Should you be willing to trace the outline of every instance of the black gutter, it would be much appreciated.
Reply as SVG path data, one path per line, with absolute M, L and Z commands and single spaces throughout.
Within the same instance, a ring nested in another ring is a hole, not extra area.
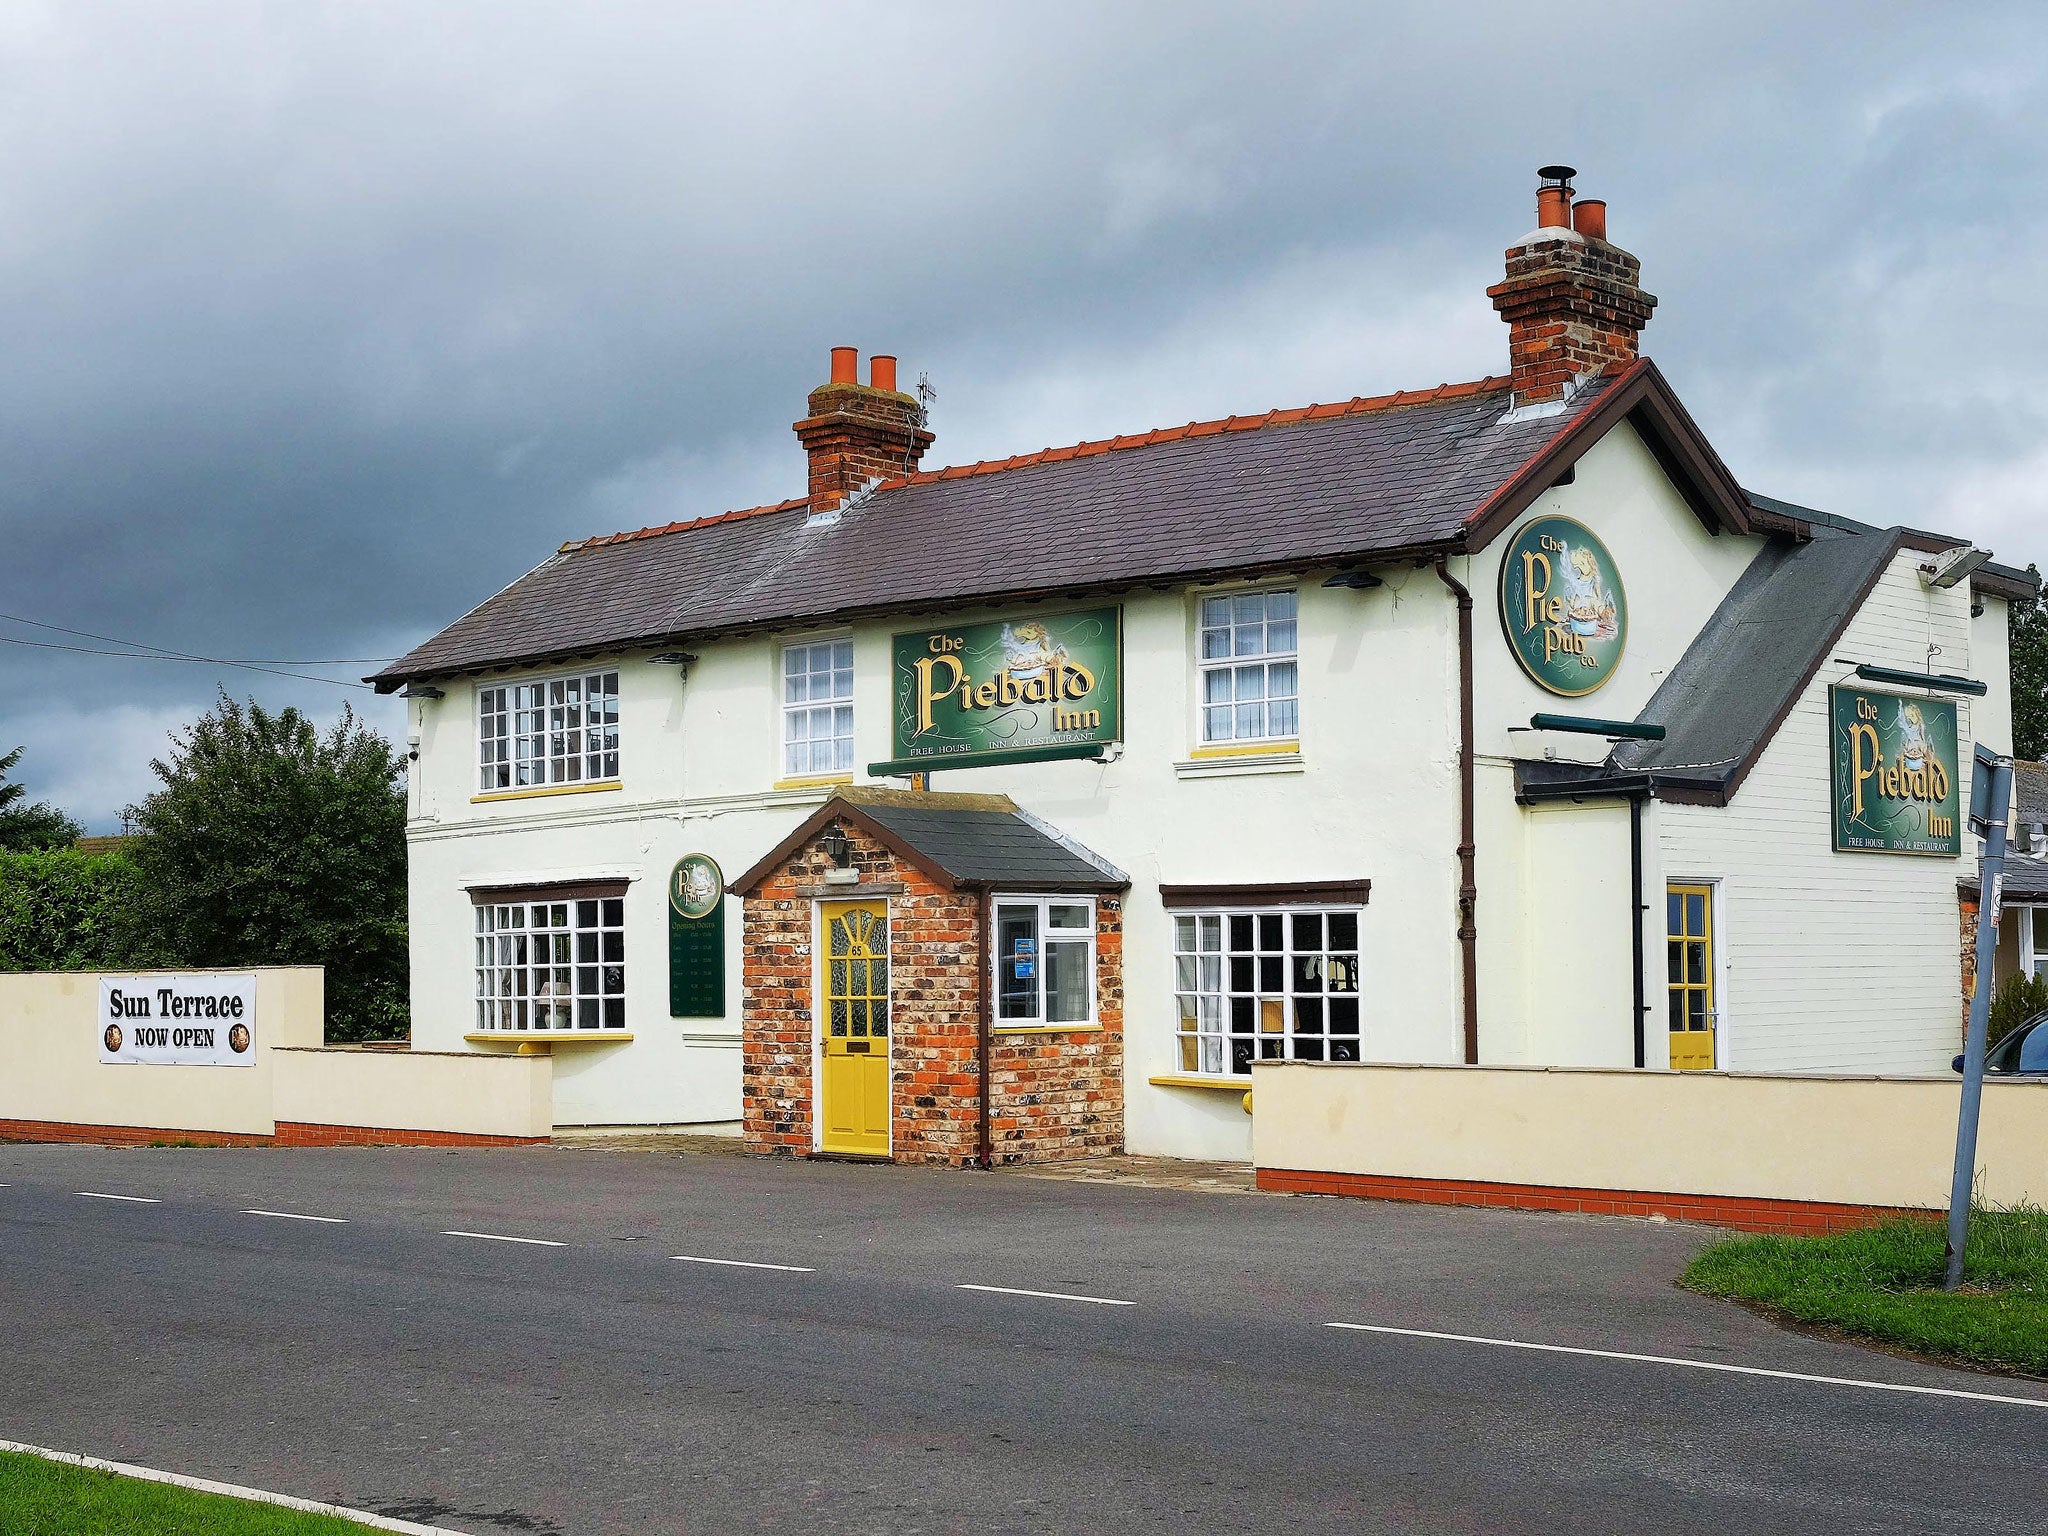
M 1647 789 L 1630 795 L 1631 914 L 1633 973 L 1633 1046 L 1635 1067 L 1640 1069 L 1646 1066 L 1646 1019 L 1647 1011 L 1643 920 L 1645 911 L 1643 885 L 1642 808 L 1651 791 Z

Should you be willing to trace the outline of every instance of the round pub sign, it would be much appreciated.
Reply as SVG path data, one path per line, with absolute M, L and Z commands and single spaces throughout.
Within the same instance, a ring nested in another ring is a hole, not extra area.
M 1518 530 L 1503 556 L 1500 579 L 1500 611 L 1504 634 L 1522 669 L 1543 689 L 1562 696 L 1585 696 L 1607 683 L 1621 660 L 1627 636 L 1627 605 L 1620 574 L 1608 549 L 1588 528 L 1572 519 L 1554 516 L 1536 519 Z
M 699 919 L 709 915 L 718 905 L 723 893 L 722 873 L 714 860 L 706 854 L 692 853 L 679 860 L 670 876 L 669 897 L 671 906 L 678 915 L 687 919 Z

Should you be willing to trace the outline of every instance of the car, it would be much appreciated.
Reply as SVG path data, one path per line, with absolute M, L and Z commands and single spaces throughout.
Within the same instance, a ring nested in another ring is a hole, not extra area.
M 1988 1049 L 1985 1060 L 1985 1075 L 2033 1075 L 2048 1076 L 2048 1011 L 2027 1020 Z M 1959 1073 L 1963 1070 L 1964 1058 L 1960 1053 L 1953 1059 L 1952 1068 Z

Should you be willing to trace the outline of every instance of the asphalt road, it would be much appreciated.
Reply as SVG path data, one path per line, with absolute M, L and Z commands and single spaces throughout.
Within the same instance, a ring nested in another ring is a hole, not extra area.
M 635 1152 L 0 1148 L 0 1437 L 351 1505 L 473 1532 L 1379 1532 L 2040 1532 L 2037 1468 L 2048 1448 L 2048 1385 L 1952 1372 L 1783 1331 L 1739 1309 L 1678 1292 L 1671 1280 L 1708 1232 L 1643 1222 L 1079 1184 L 1017 1177 Z M 1417 1335 L 1450 1334 L 1942 1389 L 1933 1395 Z

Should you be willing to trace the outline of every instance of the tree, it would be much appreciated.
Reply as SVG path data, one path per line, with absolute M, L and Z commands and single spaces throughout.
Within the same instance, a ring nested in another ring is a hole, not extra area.
M 215 709 L 173 740 L 170 758 L 150 764 L 162 786 L 132 811 L 141 834 L 133 855 L 143 874 L 150 916 L 164 950 L 188 966 L 324 965 L 329 1039 L 341 1041 L 402 1037 L 408 1028 L 404 764 L 387 741 L 348 712 L 324 734 L 293 707 L 276 714 L 221 694 Z
M 44 802 L 24 805 L 25 785 L 6 782 L 7 776 L 20 761 L 26 748 L 18 747 L 0 757 L 0 852 L 30 852 L 68 848 L 83 834 L 83 828 L 54 806 Z
M 2038 761 L 2048 756 L 2048 606 L 2039 599 L 2011 605 L 2008 615 L 2011 702 L 2013 717 L 2013 749 L 2016 757 Z M 2039 574 L 2030 566 L 2030 574 Z

